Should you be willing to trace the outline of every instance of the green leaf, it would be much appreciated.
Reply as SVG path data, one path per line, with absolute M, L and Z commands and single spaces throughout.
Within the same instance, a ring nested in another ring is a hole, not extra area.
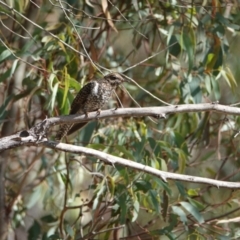
M 69 81 L 70 77 L 67 72 L 67 68 L 65 66 L 64 71 L 64 81 L 65 79 L 64 92 L 63 99 L 61 107 L 62 109 L 65 104 L 66 99 L 69 89 L 69 84 L 70 86 Z
M 153 188 L 152 187 L 150 183 L 148 182 L 150 181 L 138 180 L 135 182 L 134 183 L 137 189 L 137 191 L 143 191 L 145 193 L 149 191 L 149 189 Z
M 49 236 L 49 239 L 52 240 L 60 240 L 61 239 L 59 235 L 57 234 L 53 234 Z
M 175 182 L 175 183 L 177 187 L 179 192 L 183 198 L 187 197 L 187 194 L 183 185 L 181 185 L 183 184 L 178 181 Z
M 160 213 L 160 205 L 158 193 L 154 190 L 151 189 L 149 192 L 149 195 L 151 199 L 151 201 L 155 209 L 156 213 Z
M 104 150 L 106 146 L 104 144 L 98 143 L 92 143 L 88 145 L 88 148 L 92 148 L 97 150 L 101 150 L 102 152 L 103 148 Z
M 28 231 L 28 240 L 33 240 L 38 239 L 41 233 L 41 227 L 39 223 L 35 220 L 33 224 Z
M 136 141 L 133 141 L 132 146 L 135 150 L 136 151 L 133 151 L 134 160 L 137 162 L 141 162 L 142 160 L 142 153 L 144 149 L 145 144 L 145 140 L 144 140 L 140 142 Z
M 200 85 L 201 84 L 201 80 L 197 77 L 192 77 L 191 81 L 189 83 L 189 87 L 191 95 L 195 103 L 201 103 L 202 101 L 202 93 Z
M 182 33 L 182 39 L 184 46 L 185 50 L 186 49 L 188 57 L 188 63 L 189 65 L 188 70 L 188 74 L 192 70 L 194 62 L 194 47 L 196 43 L 195 44 L 194 34 L 191 28 L 187 28 L 189 29 L 185 29 Z
M 106 191 L 106 182 L 103 180 L 98 186 L 95 190 L 96 193 L 97 191 L 96 197 L 94 199 L 93 203 L 92 210 L 96 210 L 100 202 L 101 197 L 103 196 Z
M 184 102 L 187 103 L 191 100 L 191 98 L 190 100 L 191 92 L 189 84 L 185 78 L 182 82 L 181 80 L 180 86 L 179 84 L 181 95 L 181 96 Z
M 52 91 L 52 93 L 50 101 L 50 111 L 53 111 L 55 105 L 55 101 L 59 85 L 59 83 L 56 83 L 53 88 Z
M 167 226 L 161 229 L 159 229 L 151 231 L 149 232 L 153 235 L 164 235 L 169 236 L 167 237 L 171 240 L 176 240 L 176 236 L 172 234 L 173 229 L 175 228 L 178 223 L 178 219 L 176 215 L 175 214 L 171 214 L 169 218 L 169 223 L 171 223 Z
M 5 79 L 10 78 L 12 77 L 17 67 L 19 59 L 17 59 L 14 61 L 13 62 L 11 69 L 9 69 L 2 74 L 0 76 L 1 76 L 0 79 L 0 83 L 4 81 Z
M 66 230 L 66 231 L 68 234 L 69 235 L 73 238 L 74 238 L 75 234 L 75 232 L 72 227 L 68 224 L 67 223 Z
M 79 130 L 80 132 L 79 141 L 85 145 L 87 145 L 90 141 L 92 137 L 92 133 L 93 135 L 95 128 L 96 130 L 97 122 L 91 122 L 89 123 L 83 128 Z M 100 144 L 92 144 L 94 145 L 93 148 L 98 149 L 104 149 L 105 147 L 104 145 Z
M 133 209 L 132 214 L 133 212 L 133 218 L 132 216 L 131 222 L 135 222 L 139 214 L 140 206 L 140 204 L 138 200 L 135 200 L 133 205 Z
M 10 78 L 11 74 L 11 69 L 9 69 L 6 71 L 2 74 L 1 73 L 0 83 L 7 79 L 8 78 Z
M 80 91 L 81 87 L 81 86 L 78 81 L 76 81 L 73 77 L 72 79 L 69 75 L 69 88 L 72 88 L 76 90 L 77 92 Z
M 126 149 L 125 146 L 117 145 L 115 145 L 115 150 L 116 148 L 118 155 L 117 153 L 118 157 L 120 153 L 124 153 L 124 156 L 123 157 L 130 159 L 128 160 L 133 160 L 134 158 L 134 157 L 131 152 Z
M 181 50 L 181 47 L 178 41 L 177 42 L 177 37 L 173 35 L 174 36 L 171 36 L 169 43 L 169 53 L 174 56 L 176 57 L 180 54 Z
M 179 167 L 179 171 L 180 173 L 184 173 L 185 171 L 187 158 L 184 152 L 180 149 L 175 149 L 175 150 L 178 154 L 178 159 L 177 159 Z
M 182 146 L 185 142 L 185 140 L 183 136 L 179 133 L 178 132 L 174 132 L 174 137 L 173 135 L 174 142 L 178 148 L 181 148 Z
M 223 68 L 220 72 L 220 73 L 224 78 L 231 89 L 235 90 L 236 86 L 237 88 L 237 83 L 231 71 L 227 66 L 226 69 L 227 70 L 223 70 Z
M 206 75 L 204 79 L 206 89 L 209 95 L 211 93 L 212 89 L 211 80 L 209 75 Z
M 185 224 L 187 224 L 187 218 L 185 213 L 180 207 L 176 206 L 172 206 L 173 213 L 174 213 L 179 216 L 181 221 Z
M 180 202 L 180 203 L 185 209 L 186 210 L 197 220 L 199 224 L 200 224 L 204 223 L 204 219 L 203 217 L 198 210 L 198 209 L 189 203 L 187 202 Z
M 161 150 L 160 146 L 157 141 L 153 138 L 149 137 L 148 140 L 149 143 L 151 147 L 154 152 L 154 155 L 157 157 L 159 154 L 160 156 Z
M 46 223 L 54 223 L 58 221 L 56 217 L 55 219 L 52 215 L 46 215 L 42 217 L 41 216 L 41 221 L 45 222 Z
M 223 64 L 223 52 L 221 47 L 221 43 L 220 39 L 215 36 L 214 41 L 214 43 L 210 50 L 208 52 L 205 59 L 206 65 L 206 73 L 210 73 L 213 72 L 213 76 L 217 76 Z
M 14 73 L 18 65 L 19 59 L 15 59 L 17 60 L 14 60 L 11 68 L 10 76 L 8 77 L 12 77 L 12 76 Z
M 116 188 L 115 180 L 112 176 L 111 178 L 111 175 L 108 175 L 107 177 L 109 184 L 109 186 L 108 187 L 111 195 L 114 196 L 114 195 Z
M 215 96 L 215 100 L 219 100 L 220 98 L 220 90 L 218 81 L 214 78 L 212 76 L 211 81 L 212 87 L 213 91 L 212 91 Z
M 200 211 L 204 209 L 205 207 L 206 206 L 202 203 L 190 197 L 187 198 L 190 203 Z M 199 190 L 200 192 L 200 189 Z
M 38 202 L 41 197 L 43 192 L 43 188 L 42 185 L 39 185 L 33 189 L 31 193 L 32 194 L 26 195 L 25 194 L 25 198 L 26 206 L 29 210 L 30 209 Z
M 209 65 L 214 59 L 215 55 L 213 53 L 209 53 L 207 56 L 207 59 L 206 64 Z
M 118 199 L 118 201 L 120 208 L 121 209 L 119 218 L 120 224 L 125 224 L 127 219 L 127 201 L 126 194 L 122 194 Z
M 199 195 L 199 191 L 198 193 L 199 189 L 198 190 L 196 189 L 188 189 L 187 193 L 190 197 L 194 196 L 198 196 Z
M 8 49 L 4 50 L 2 53 L 1 51 L 0 58 L 0 64 L 4 59 L 5 61 L 7 57 L 8 58 L 11 54 L 12 56 L 12 52 Z
M 56 71 L 55 73 L 51 73 L 48 80 L 48 82 L 52 95 L 51 93 L 50 99 L 48 104 L 48 108 L 50 108 L 50 111 L 53 111 L 55 105 L 55 101 L 58 90 L 59 82 L 54 81 L 56 80 Z

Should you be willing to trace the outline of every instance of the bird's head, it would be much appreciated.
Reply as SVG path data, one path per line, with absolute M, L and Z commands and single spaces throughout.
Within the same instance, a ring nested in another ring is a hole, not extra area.
M 105 81 L 106 80 L 110 83 L 112 87 L 116 87 L 123 83 L 124 82 L 128 81 L 120 74 L 118 73 L 111 73 L 105 76 L 104 77 Z

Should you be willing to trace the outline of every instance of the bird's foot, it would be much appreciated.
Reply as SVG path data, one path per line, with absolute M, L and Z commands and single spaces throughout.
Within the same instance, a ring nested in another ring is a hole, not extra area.
M 118 108 L 118 106 L 114 107 L 116 108 L 111 109 L 112 112 L 115 112 Z
M 101 112 L 101 109 L 98 109 L 96 115 L 99 116 Z

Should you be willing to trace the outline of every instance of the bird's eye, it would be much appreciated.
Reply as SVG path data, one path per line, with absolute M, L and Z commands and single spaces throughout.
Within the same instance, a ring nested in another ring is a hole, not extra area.
M 114 76 L 110 76 L 110 80 L 115 80 L 118 79 Z

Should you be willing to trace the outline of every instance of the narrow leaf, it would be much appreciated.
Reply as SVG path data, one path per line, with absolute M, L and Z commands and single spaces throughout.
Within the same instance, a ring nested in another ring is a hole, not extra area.
M 194 206 L 187 202 L 180 202 L 180 203 L 185 209 L 186 210 L 201 224 L 204 223 L 204 219 L 202 215 L 199 212 Z

